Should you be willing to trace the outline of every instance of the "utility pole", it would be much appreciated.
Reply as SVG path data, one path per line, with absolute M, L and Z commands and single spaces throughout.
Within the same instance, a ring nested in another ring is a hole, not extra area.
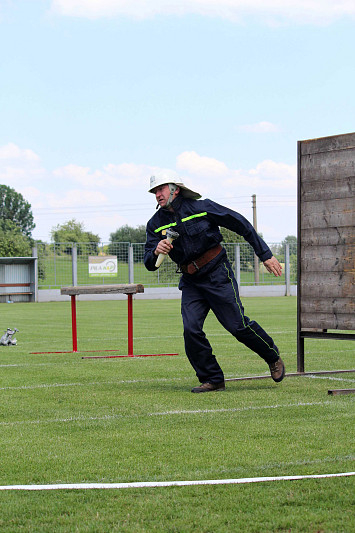
M 254 254 L 254 280 L 256 285 L 260 284 L 259 283 L 259 260 L 256 254 Z M 256 232 L 257 232 L 257 221 L 256 200 L 256 196 L 254 193 L 252 196 L 253 222 L 253 226 Z

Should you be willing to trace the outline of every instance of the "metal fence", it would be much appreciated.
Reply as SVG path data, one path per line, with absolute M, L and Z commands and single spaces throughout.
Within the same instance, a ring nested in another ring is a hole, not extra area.
M 35 253 L 38 258 L 38 283 L 39 289 L 51 289 L 69 285 L 79 285 L 125 283 L 142 283 L 146 287 L 177 287 L 181 275 L 176 272 L 177 267 L 168 256 L 156 272 L 150 272 L 145 269 L 143 261 L 144 251 L 144 243 L 115 242 L 98 244 L 94 243 L 53 243 L 49 244 L 38 243 Z M 239 285 L 284 285 L 297 283 L 297 255 L 296 244 L 288 244 L 284 245 L 275 243 L 269 245 L 273 253 L 283 265 L 283 274 L 279 279 L 267 272 L 263 264 L 259 261 L 255 261 L 255 255 L 251 246 L 247 243 L 222 243 L 227 252 L 228 258 L 234 270 Z M 89 256 L 113 255 L 117 257 L 118 267 L 117 277 L 89 277 Z

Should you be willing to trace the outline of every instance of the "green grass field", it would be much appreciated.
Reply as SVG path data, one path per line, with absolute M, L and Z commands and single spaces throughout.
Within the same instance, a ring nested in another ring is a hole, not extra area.
M 82 359 L 82 355 L 101 355 L 86 350 L 115 349 L 122 355 L 127 354 L 127 305 L 126 301 L 82 302 L 77 303 L 78 348 L 82 353 L 32 354 L 38 352 L 71 350 L 70 301 L 64 303 L 18 304 L 0 304 L 1 330 L 17 326 L 18 346 L 0 348 L 0 485 L 80 483 L 106 483 L 187 480 L 210 480 L 355 472 L 355 395 L 328 396 L 328 388 L 355 388 L 355 373 L 307 377 L 288 377 L 279 385 L 270 380 L 228 382 L 226 392 L 194 395 L 189 390 L 198 382 L 184 354 L 179 300 L 134 300 L 134 354 L 149 354 L 178 352 L 178 356 L 105 359 Z M 293 532 L 355 532 L 355 477 L 343 477 L 257 483 L 144 488 L 0 492 L 0 531 L 61 532 Z M 296 372 L 296 298 L 244 298 L 247 315 L 260 322 L 277 342 L 289 372 Z M 205 329 L 227 378 L 269 374 L 265 363 L 224 331 L 213 316 L 208 316 Z M 355 368 L 354 343 L 350 341 L 306 340 L 306 371 Z

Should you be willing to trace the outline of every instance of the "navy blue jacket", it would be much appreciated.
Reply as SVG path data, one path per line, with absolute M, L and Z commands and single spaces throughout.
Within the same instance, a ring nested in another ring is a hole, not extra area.
M 163 208 L 159 209 L 148 222 L 146 227 L 147 237 L 145 246 L 144 263 L 147 270 L 152 271 L 156 270 L 155 264 L 157 257 L 154 252 L 160 240 L 164 239 L 166 229 L 171 228 L 179 233 L 179 237 L 173 241 L 173 248 L 169 254 L 172 260 L 179 265 L 186 264 L 194 260 L 210 249 L 220 243 L 223 239 L 218 226 L 229 229 L 242 236 L 253 248 L 260 260 L 264 261 L 272 257 L 272 253 L 266 243 L 262 240 L 248 220 L 240 214 L 209 199 L 199 200 L 188 199 L 178 195 L 172 203 L 173 212 Z

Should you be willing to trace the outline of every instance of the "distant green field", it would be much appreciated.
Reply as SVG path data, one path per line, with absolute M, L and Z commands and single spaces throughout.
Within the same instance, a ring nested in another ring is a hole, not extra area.
M 0 304 L 1 329 L 17 327 L 18 346 L 0 348 L 0 485 L 79 483 L 104 483 L 188 480 L 211 480 L 355 472 L 355 395 L 328 396 L 330 388 L 355 388 L 355 373 L 303 377 L 287 377 L 278 385 L 270 379 L 228 382 L 226 392 L 194 395 L 189 390 L 198 383 L 184 353 L 179 300 L 135 300 L 134 306 L 134 354 L 179 353 L 174 356 L 82 360 L 82 356 L 106 354 L 95 350 L 117 350 L 106 355 L 125 355 L 127 351 L 127 305 L 125 301 L 77 302 L 78 353 L 31 353 L 71 351 L 70 302 L 31 304 Z M 355 532 L 355 477 L 255 483 L 174 487 L 43 491 L 0 491 L 0 531 L 69 532 L 256 532 Z M 274 338 L 281 351 L 288 372 L 296 372 L 296 298 L 244 298 L 246 314 L 259 321 Z M 224 331 L 213 316 L 209 316 L 204 327 L 227 378 L 269 374 L 266 364 Z M 355 368 L 354 343 L 349 341 L 306 340 L 306 371 Z

